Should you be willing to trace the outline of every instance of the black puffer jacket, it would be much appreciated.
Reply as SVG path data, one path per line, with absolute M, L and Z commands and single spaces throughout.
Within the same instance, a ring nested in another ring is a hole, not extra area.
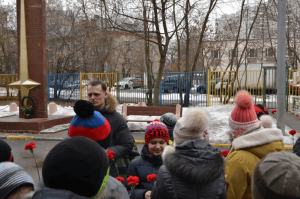
M 117 104 L 116 100 L 110 93 L 106 98 L 106 104 L 104 108 L 100 110 L 100 113 L 106 118 L 109 123 L 111 127 L 111 133 L 112 137 L 110 145 L 109 150 L 115 152 L 114 161 L 110 169 L 110 175 L 114 177 L 123 176 L 121 177 L 126 177 L 127 171 L 128 166 L 130 161 L 129 157 L 132 152 L 134 144 L 134 139 L 130 132 L 126 122 L 119 112 L 115 111 Z M 118 170 L 119 171 L 115 170 L 117 165 Z
M 41 189 L 37 191 L 36 191 L 32 198 L 33 199 L 51 199 L 56 198 L 73 199 L 88 199 L 88 197 L 85 197 L 77 195 L 70 191 L 64 190 L 53 189 L 45 187 Z
M 77 195 L 70 191 L 64 190 L 53 189 L 49 188 L 44 185 L 43 178 L 41 178 L 37 186 L 36 191 L 32 198 L 35 199 L 45 199 L 49 198 L 50 199 L 54 198 L 79 199 L 87 199 L 87 197 L 85 197 Z M 109 175 L 108 180 L 106 187 L 106 191 L 105 194 L 104 199 L 129 199 L 128 193 L 124 185 L 114 178 L 110 176 Z
M 300 156 L 300 137 L 299 137 L 296 142 L 294 146 L 293 147 L 294 152 L 299 158 Z
M 162 164 L 162 160 L 161 155 L 155 156 L 150 155 L 148 149 L 147 145 L 144 145 L 142 150 L 141 153 L 141 157 L 135 159 L 130 163 L 128 168 L 127 177 L 130 176 L 138 176 L 140 180 L 139 184 L 134 190 L 134 195 L 132 192 L 129 185 L 127 188 L 131 199 L 143 199 L 144 197 L 145 192 L 150 190 L 151 191 L 153 185 L 152 182 L 148 182 L 146 177 L 150 174 L 157 174 L 158 171 Z
M 160 169 L 157 175 L 157 179 L 152 189 L 151 198 L 156 199 L 166 199 L 170 198 L 175 199 L 226 199 L 226 191 L 224 171 L 223 172 L 224 163 L 223 158 L 217 148 L 214 147 L 204 140 L 194 140 L 192 141 L 188 141 L 176 147 L 174 153 L 164 154 L 163 160 L 164 164 Z

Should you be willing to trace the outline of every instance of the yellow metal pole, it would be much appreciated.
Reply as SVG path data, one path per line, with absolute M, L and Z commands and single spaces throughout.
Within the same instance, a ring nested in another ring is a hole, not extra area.
M 80 71 L 80 99 L 82 100 L 83 99 L 82 96 L 82 73 Z

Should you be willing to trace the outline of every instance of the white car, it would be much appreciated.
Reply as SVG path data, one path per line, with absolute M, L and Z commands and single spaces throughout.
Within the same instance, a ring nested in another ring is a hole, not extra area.
M 115 87 L 119 87 L 123 89 L 127 89 L 132 88 L 132 86 L 133 80 L 136 78 L 125 78 L 119 81 L 120 82 L 115 83 Z

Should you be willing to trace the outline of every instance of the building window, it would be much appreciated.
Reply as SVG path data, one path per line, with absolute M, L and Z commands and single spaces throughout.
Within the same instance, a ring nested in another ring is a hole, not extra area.
M 211 58 L 214 59 L 220 59 L 221 58 L 220 54 L 220 50 L 212 50 L 211 53 Z
M 131 49 L 131 44 L 129 40 L 127 40 L 125 41 L 126 49 L 129 50 Z
M 271 58 L 275 57 L 276 49 L 274 48 L 266 48 L 266 56 L 267 58 Z
M 125 64 L 126 66 L 130 66 L 130 59 L 131 58 L 127 57 L 125 59 Z
M 257 58 L 257 50 L 255 49 L 247 49 L 247 58 Z
M 229 59 L 231 59 L 233 54 L 233 49 L 229 50 Z M 234 54 L 234 58 L 237 58 L 238 56 L 238 49 L 236 49 Z

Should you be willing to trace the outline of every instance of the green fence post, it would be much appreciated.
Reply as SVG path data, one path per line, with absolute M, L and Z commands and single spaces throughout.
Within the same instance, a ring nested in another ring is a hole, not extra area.
M 118 86 L 119 78 L 119 72 L 117 72 L 117 76 L 116 87 L 117 101 L 120 102 L 119 88 Z
M 264 72 L 263 75 L 264 73 L 263 78 L 263 104 L 266 108 L 266 69 L 264 66 L 263 70 L 264 68 Z

